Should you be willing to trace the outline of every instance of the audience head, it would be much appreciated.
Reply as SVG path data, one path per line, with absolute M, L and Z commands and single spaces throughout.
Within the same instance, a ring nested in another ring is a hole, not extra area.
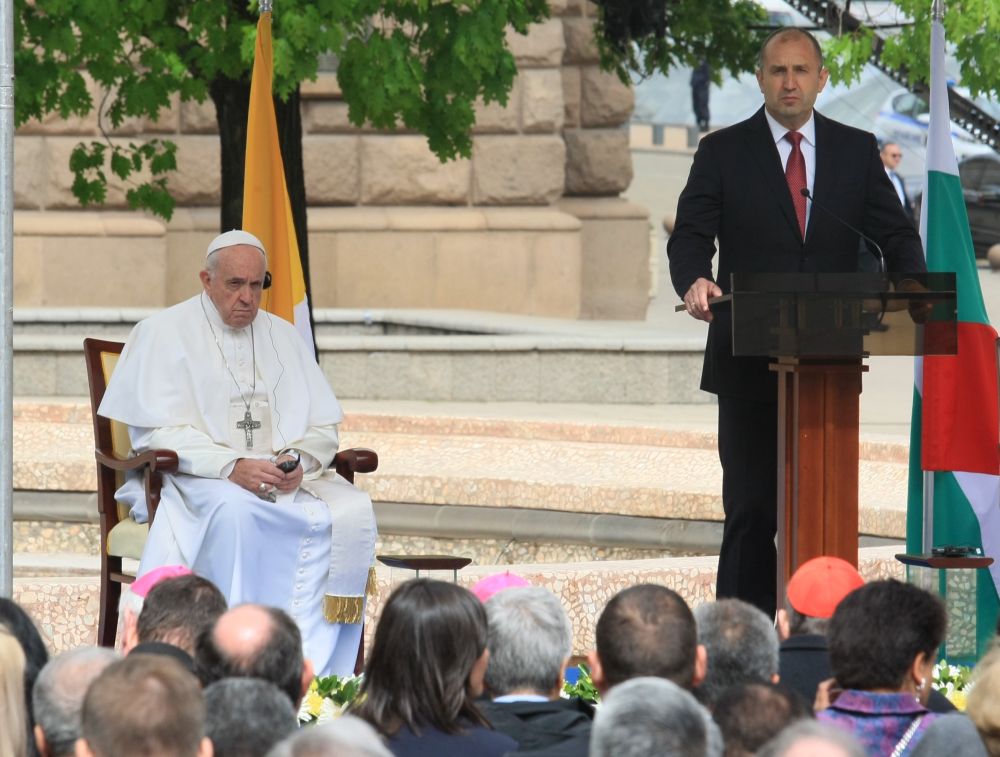
M 966 714 L 975 725 L 989 754 L 993 757 L 1000 757 L 1000 646 L 994 646 L 979 662 L 974 671 L 974 686 L 967 699 Z
M 485 721 L 474 705 L 474 699 L 482 694 L 484 677 L 488 662 L 486 612 L 481 602 L 467 590 L 451 583 L 426 579 L 413 579 L 396 588 L 387 601 L 377 624 L 365 671 L 361 704 L 353 711 L 388 736 L 405 726 L 418 733 L 422 726 L 432 726 L 448 733 L 458 732 L 462 720 L 485 725 Z
M 720 728 L 725 745 L 725 757 L 750 757 L 791 723 L 796 721 L 813 717 L 811 709 L 795 692 L 776 684 L 751 683 L 734 686 L 723 692 L 716 703 L 713 718 Z
M 802 720 L 791 725 L 757 752 L 757 757 L 866 757 L 866 753 L 850 734 L 838 727 L 811 720 Z
M 670 680 L 682 687 L 689 689 L 698 684 L 705 675 L 705 649 L 699 646 L 694 618 L 684 599 L 677 593 L 665 587 L 653 584 L 641 584 L 621 591 L 608 602 L 598 621 L 596 629 L 596 649 L 589 657 L 592 679 L 602 694 L 615 685 L 638 676 L 654 676 Z
M 205 631 L 210 628 L 227 609 L 226 599 L 213 583 L 200 576 L 189 574 L 160 581 L 148 591 L 136 627 L 136 636 L 139 644 L 158 642 L 173 645 L 193 656 L 198 638 Z
M 160 567 L 145 573 L 123 589 L 119 603 L 119 616 L 117 632 L 117 637 L 123 654 L 128 654 L 137 643 L 137 622 L 143 608 L 145 599 L 150 590 L 159 582 L 165 580 L 191 574 L 190 568 L 179 565 L 170 565 Z
M 331 722 L 302 729 L 293 736 L 279 744 L 269 753 L 267 757 L 392 757 L 391 752 L 386 748 L 377 732 L 366 721 L 345 713 Z
M 779 641 L 771 620 L 760 609 L 738 599 L 723 599 L 698 606 L 694 611 L 699 641 L 706 649 L 708 661 L 707 675 L 696 691 L 700 700 L 711 709 L 727 688 L 743 683 L 768 683 L 777 681 L 779 666 Z
M 157 655 L 131 655 L 107 668 L 94 680 L 85 697 L 82 712 L 81 738 L 76 745 L 77 757 L 134 757 L 138 755 L 156 755 L 160 757 L 212 757 L 212 744 L 205 736 L 205 713 L 202 693 L 194 676 L 173 659 Z
M 894 580 L 871 582 L 849 594 L 838 606 L 831 621 L 828 635 L 831 667 L 839 685 L 845 689 L 909 691 L 925 699 L 930 689 L 929 683 L 936 652 L 945 637 L 946 615 L 943 603 L 939 598 L 915 586 Z
M 220 616 L 212 627 L 204 631 L 198 638 L 195 654 L 196 671 L 203 685 L 207 686 L 226 677 L 259 678 L 274 684 L 286 694 L 296 709 L 299 705 L 313 677 L 312 663 L 304 659 L 301 633 L 293 620 L 280 609 L 251 604 L 244 604 L 231 609 Z
M 109 666 L 119 660 L 119 656 L 111 650 L 103 647 L 83 647 L 64 652 L 50 660 L 41 671 L 33 688 L 32 699 L 35 716 L 34 738 L 39 754 L 45 757 L 69 757 L 74 754 L 75 742 L 80 736 L 81 712 L 84 698 L 91 683 Z
M 11 599 L 0 597 L 0 626 L 7 629 L 20 645 L 25 658 L 22 683 L 24 700 L 27 717 L 25 728 L 25 736 L 29 743 L 33 743 L 33 733 L 34 717 L 31 699 L 33 686 L 40 671 L 48 661 L 49 657 L 45 644 L 35 624 L 27 612 Z
M 297 714 L 286 694 L 270 682 L 251 678 L 226 678 L 212 684 L 204 690 L 207 735 L 213 744 L 214 757 L 264 757 L 275 744 L 295 732 L 298 724 Z
M 845 560 L 836 557 L 822 556 L 806 561 L 795 572 L 787 584 L 785 608 L 778 611 L 778 630 L 781 638 L 804 635 L 826 635 L 830 620 L 839 602 L 852 591 L 864 585 L 864 580 L 855 568 Z
M 485 679 L 486 687 L 493 697 L 519 692 L 558 698 L 565 666 L 572 650 L 572 626 L 560 601 L 550 590 L 540 587 L 509 588 L 492 596 L 485 604 L 488 623 L 488 647 L 491 653 Z
M 615 686 L 604 699 L 596 714 L 591 734 L 590 757 L 647 757 L 654 754 L 660 757 L 721 757 L 723 747 L 720 733 L 708 714 L 689 692 L 664 678 L 639 677 Z
M 25 655 L 19 641 L 4 628 L 0 626 L 0 754 L 15 757 L 24 757 L 27 753 L 28 724 L 26 700 L 24 691 Z

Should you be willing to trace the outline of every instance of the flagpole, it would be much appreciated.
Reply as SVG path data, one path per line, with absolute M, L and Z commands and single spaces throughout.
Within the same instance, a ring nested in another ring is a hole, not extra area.
M 13 590 L 13 509 L 12 420 L 13 416 L 12 325 L 13 297 L 13 180 L 14 90 L 13 27 L 14 15 L 13 0 L 0 0 L 0 278 L 0 337 L 3 359 L 0 359 L 0 596 L 11 597 Z
M 922 524 L 922 552 L 926 554 L 931 552 L 934 546 L 934 471 L 923 471 L 923 501 Z M 931 16 L 932 20 L 932 38 L 933 36 L 933 22 L 942 22 L 944 13 L 943 0 L 932 0 Z M 934 83 L 933 70 L 934 63 L 932 51 L 930 86 L 933 92 Z

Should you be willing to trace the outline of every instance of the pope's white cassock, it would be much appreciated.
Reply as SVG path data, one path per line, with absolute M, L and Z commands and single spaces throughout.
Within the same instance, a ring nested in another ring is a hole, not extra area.
M 217 584 L 232 606 L 250 601 L 283 608 L 296 620 L 302 632 L 306 654 L 320 675 L 352 673 L 360 639 L 365 595 L 373 559 L 376 530 L 370 498 L 327 467 L 338 448 L 337 424 L 343 419 L 342 409 L 310 352 L 291 324 L 260 309 L 251 326 L 236 330 L 225 325 L 207 294 L 200 294 L 138 323 L 129 337 L 99 409 L 101 415 L 126 423 L 135 452 L 162 447 L 178 452 L 179 474 L 165 477 L 162 498 L 140 562 L 139 576 L 161 565 L 182 564 Z M 304 475 L 300 489 L 268 502 L 227 479 L 238 458 L 270 458 L 289 447 L 300 452 Z M 132 507 L 132 515 L 139 523 L 148 521 L 141 481 L 133 478 L 115 496 Z

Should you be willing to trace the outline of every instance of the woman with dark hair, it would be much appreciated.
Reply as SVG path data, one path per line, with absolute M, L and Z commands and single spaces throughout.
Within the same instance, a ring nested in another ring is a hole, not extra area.
M 34 622 L 25 610 L 11 599 L 0 597 L 0 622 L 20 644 L 25 657 L 24 678 L 25 702 L 27 714 L 27 754 L 31 757 L 37 755 L 33 733 L 34 723 L 34 716 L 32 708 L 32 690 L 39 673 L 48 661 L 49 655 L 41 636 Z
M 517 750 L 517 742 L 493 730 L 473 702 L 483 692 L 483 681 L 488 662 L 486 613 L 481 603 L 467 590 L 451 583 L 417 578 L 399 586 L 388 599 L 377 624 L 358 704 L 350 711 L 372 724 L 388 741 L 389 749 L 397 756 L 459 757 L 473 754 L 479 757 L 499 756 Z
M 870 755 L 901 757 L 910 754 L 937 715 L 926 708 L 936 653 L 945 636 L 946 614 L 943 604 L 936 596 L 914 586 L 893 580 L 871 582 L 848 594 L 836 608 L 829 627 L 830 661 L 837 685 L 843 689 L 829 707 L 818 714 L 818 718 L 850 730 Z

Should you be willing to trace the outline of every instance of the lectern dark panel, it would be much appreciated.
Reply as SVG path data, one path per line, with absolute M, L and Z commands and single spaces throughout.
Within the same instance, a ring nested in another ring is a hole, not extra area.
M 811 358 L 864 357 L 874 355 L 952 355 L 957 351 L 955 274 L 949 273 L 893 274 L 891 280 L 881 274 L 841 273 L 733 273 L 730 294 L 718 299 L 713 311 L 728 301 L 731 312 L 734 355 Z

